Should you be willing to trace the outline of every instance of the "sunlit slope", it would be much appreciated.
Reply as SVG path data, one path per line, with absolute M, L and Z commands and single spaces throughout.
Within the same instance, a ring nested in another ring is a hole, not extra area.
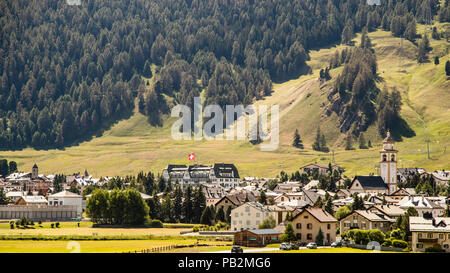
M 280 148 L 274 152 L 260 152 L 259 147 L 243 141 L 176 141 L 172 139 L 170 132 L 174 118 L 166 120 L 162 127 L 153 127 L 148 124 L 146 117 L 136 112 L 131 118 L 118 122 L 101 136 L 64 150 L 39 151 L 32 149 L 10 152 L 0 152 L 0 157 L 18 161 L 20 170 L 29 171 L 34 163 L 38 164 L 42 173 L 67 173 L 81 172 L 86 169 L 95 176 L 135 174 L 141 170 L 159 173 L 168 163 L 189 164 L 187 154 L 192 152 L 196 153 L 196 163 L 230 162 L 236 164 L 240 171 L 241 176 L 275 176 L 283 169 L 291 173 L 303 165 L 312 162 L 330 162 L 333 154 L 311 151 L 318 124 L 327 138 L 327 144 L 334 152 L 334 158 L 336 163 L 346 168 L 346 175 L 367 174 L 374 172 L 381 140 L 377 133 L 376 124 L 370 127 L 365 135 L 374 145 L 373 149 L 347 151 L 343 149 L 343 137 L 337 126 L 337 117 L 333 112 L 329 117 L 324 113 L 328 105 L 327 93 L 331 88 L 335 77 L 343 68 L 339 68 L 331 70 L 332 80 L 323 84 L 318 81 L 319 70 L 328 65 L 329 59 L 337 50 L 341 50 L 344 46 L 338 45 L 310 51 L 311 59 L 308 63 L 313 70 L 312 74 L 279 84 L 274 85 L 274 94 L 255 104 L 280 104 Z M 378 84 L 381 90 L 385 86 L 389 89 L 396 88 L 401 91 L 403 100 L 402 116 L 417 135 L 411 138 L 404 138 L 402 142 L 396 144 L 399 151 L 399 167 L 424 167 L 429 170 L 450 168 L 450 151 L 446 151 L 450 142 L 450 82 L 445 75 L 444 66 L 446 61 L 450 59 L 449 44 L 444 40 L 437 41 L 430 38 L 433 51 L 428 54 L 431 62 L 424 64 L 417 64 L 415 58 L 417 46 L 409 41 L 403 40 L 403 58 L 399 58 L 401 39 L 392 37 L 389 32 L 377 31 L 369 34 L 377 55 L 379 75 L 381 79 Z M 299 130 L 305 146 L 304 151 L 291 147 L 292 138 L 295 129 Z M 430 139 L 431 159 L 427 159 L 425 139 Z M 433 60 L 435 55 L 440 56 L 440 64 L 435 66 Z M 423 26 L 418 26 L 419 34 L 424 32 Z M 359 36 L 354 40 L 359 44 Z M 446 26 L 439 25 L 440 30 Z

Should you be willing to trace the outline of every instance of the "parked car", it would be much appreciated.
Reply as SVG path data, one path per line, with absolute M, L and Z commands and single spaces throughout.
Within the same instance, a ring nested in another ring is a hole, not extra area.
M 299 249 L 299 245 L 296 243 L 291 243 L 290 245 L 290 249 L 293 250 L 298 250 Z
M 342 241 L 335 241 L 337 242 L 333 242 L 331 245 L 331 247 L 342 247 Z
M 242 247 L 238 246 L 233 246 L 231 250 L 231 253 L 243 253 L 243 251 Z
M 317 244 L 313 242 L 309 243 L 308 244 L 306 247 L 309 249 L 317 249 Z
M 298 245 L 300 247 L 304 247 L 308 244 L 305 242 L 299 242 Z
M 281 243 L 279 249 L 282 250 L 290 250 L 291 248 L 290 244 L 288 243 Z

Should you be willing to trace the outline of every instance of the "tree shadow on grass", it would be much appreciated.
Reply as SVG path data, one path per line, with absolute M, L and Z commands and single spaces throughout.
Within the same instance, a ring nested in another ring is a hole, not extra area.
M 399 117 L 396 120 L 394 124 L 396 125 L 391 128 L 391 134 L 395 141 L 402 141 L 403 137 L 410 138 L 416 136 L 416 135 L 414 131 L 407 123 L 403 118 Z

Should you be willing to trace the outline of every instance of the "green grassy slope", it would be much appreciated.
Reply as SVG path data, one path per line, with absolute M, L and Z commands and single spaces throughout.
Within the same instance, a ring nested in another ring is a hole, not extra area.
M 176 141 L 171 138 L 170 131 L 174 118 L 166 120 L 162 128 L 156 128 L 149 125 L 145 116 L 135 113 L 130 119 L 119 121 L 101 136 L 64 150 L 39 151 L 32 149 L 10 152 L 0 152 L 0 157 L 18 161 L 20 170 L 29 171 L 34 163 L 38 164 L 42 173 L 66 173 L 81 172 L 85 169 L 96 176 L 136 174 L 140 170 L 159 172 L 169 163 L 179 163 L 188 164 L 187 153 L 196 152 L 196 163 L 230 162 L 235 163 L 243 176 L 275 176 L 283 169 L 290 172 L 297 170 L 302 165 L 313 162 L 330 162 L 332 153 L 323 153 L 312 151 L 311 146 L 319 123 L 327 138 L 328 146 L 335 151 L 335 162 L 347 169 L 346 174 L 350 176 L 375 172 L 374 166 L 377 162 L 381 138 L 377 135 L 376 124 L 372 125 L 364 135 L 373 142 L 374 148 L 367 150 L 344 151 L 343 146 L 343 135 L 338 132 L 336 115 L 325 116 L 325 109 L 329 103 L 326 97 L 333 80 L 323 84 L 317 80 L 320 68 L 324 68 L 335 51 L 343 49 L 343 45 L 339 45 L 311 51 L 309 65 L 314 70 L 312 74 L 279 84 L 274 85 L 275 93 L 255 104 L 279 104 L 281 112 L 280 131 L 280 148 L 274 152 L 261 152 L 258 147 L 243 141 Z M 383 79 L 378 83 L 380 88 L 395 87 L 401 91 L 403 100 L 402 116 L 416 133 L 415 137 L 405 139 L 396 145 L 399 151 L 399 167 L 424 167 L 430 170 L 446 168 L 450 169 L 450 151 L 446 151 L 450 141 L 450 82 L 445 75 L 444 68 L 445 62 L 450 59 L 449 44 L 444 40 L 437 41 L 430 38 L 433 51 L 429 54 L 431 62 L 418 65 L 415 59 L 417 46 L 409 41 L 404 41 L 405 58 L 399 60 L 400 39 L 391 36 L 389 32 L 377 31 L 369 34 L 377 54 L 379 76 Z M 305 150 L 299 150 L 290 146 L 295 128 L 299 130 L 305 145 Z M 427 160 L 425 139 L 430 139 L 431 159 Z M 440 56 L 440 65 L 434 65 L 433 59 L 435 55 Z M 341 71 L 342 67 L 330 71 L 333 78 Z M 418 25 L 418 32 L 423 33 L 424 27 Z M 439 24 L 439 30 L 450 26 Z M 354 40 L 359 42 L 359 36 Z

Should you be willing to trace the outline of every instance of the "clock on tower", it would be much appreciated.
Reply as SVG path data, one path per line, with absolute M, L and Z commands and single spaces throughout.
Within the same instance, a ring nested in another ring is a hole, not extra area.
M 390 135 L 390 133 L 388 130 L 386 138 L 383 141 L 383 148 L 380 152 L 380 175 L 388 187 L 388 194 L 394 193 L 397 189 L 397 153 L 398 151 L 394 149 L 394 141 Z

